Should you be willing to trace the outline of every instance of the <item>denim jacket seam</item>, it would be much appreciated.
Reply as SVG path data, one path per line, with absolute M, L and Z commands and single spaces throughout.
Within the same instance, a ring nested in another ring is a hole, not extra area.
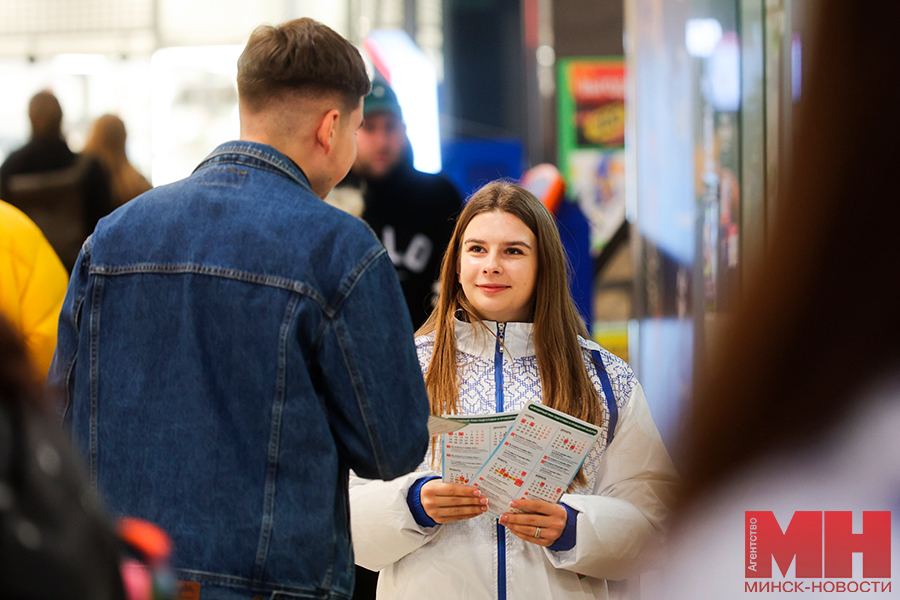
M 305 187 L 298 179 L 282 169 L 268 162 L 260 160 L 251 160 L 251 157 L 244 157 L 240 156 L 226 157 L 222 156 L 214 162 L 204 168 L 204 170 L 229 165 L 237 165 L 250 167 L 268 173 L 283 177 L 294 183 Z
M 156 263 L 136 263 L 121 266 L 94 265 L 90 267 L 90 273 L 110 276 L 149 273 L 185 274 L 192 273 L 214 276 L 277 288 L 298 293 L 311 298 L 327 313 L 328 307 L 325 298 L 314 288 L 302 282 L 282 277 L 254 273 L 235 269 L 216 267 L 194 263 L 180 263 L 176 264 Z
M 311 341 L 311 347 L 313 351 L 317 353 L 321 350 L 327 330 L 331 325 L 331 318 L 320 319 L 318 327 Z
M 326 312 L 331 319 L 335 318 L 342 304 L 349 296 L 362 277 L 366 272 L 375 262 L 379 258 L 387 252 L 383 246 L 379 245 L 368 252 L 360 261 L 354 269 L 344 278 L 334 299 L 334 303 L 327 308 Z
M 207 157 L 194 171 L 195 173 L 211 165 L 227 162 L 251 165 L 264 170 L 282 175 L 300 185 L 312 193 L 311 187 L 305 174 L 295 162 L 288 163 L 270 153 L 251 147 L 241 147 L 241 141 L 226 143 Z M 303 177 L 298 177 L 294 170 L 299 172 Z M 244 141 L 244 144 L 253 143 Z
M 285 400 L 287 344 L 299 301 L 299 295 L 293 294 L 287 305 L 279 334 L 279 350 L 276 392 L 272 408 L 272 419 L 270 430 L 264 499 L 264 511 L 259 543 L 254 571 L 254 581 L 262 580 L 268 553 L 274 519 L 276 486 L 283 412 Z
M 349 375 L 360 411 L 373 451 L 373 456 L 380 476 L 385 473 L 383 451 L 376 431 L 368 417 L 368 404 L 355 361 L 348 355 L 343 333 L 343 326 L 339 319 L 334 319 L 333 323 L 336 339 Z
M 98 408 L 99 346 L 100 308 L 104 278 L 96 278 L 93 283 L 89 329 L 89 343 L 90 355 L 89 362 L 90 401 L 89 436 L 90 479 L 93 490 L 98 489 L 98 449 L 99 439 Z
M 348 354 L 343 333 L 343 327 L 338 316 L 339 310 L 343 303 L 350 295 L 367 270 L 386 252 L 385 247 L 378 245 L 367 253 L 352 272 L 342 282 L 329 318 L 332 327 L 353 387 L 358 405 L 373 449 L 374 458 L 379 473 L 384 473 L 384 458 L 377 432 L 373 427 L 368 416 L 368 405 L 363 386 L 355 363 Z
M 333 326 L 342 305 L 370 266 L 386 251 L 383 246 L 377 246 L 367 253 L 353 270 L 344 278 L 332 303 L 321 302 L 321 307 L 326 317 L 319 327 L 313 340 L 312 347 L 318 350 L 323 342 L 328 328 Z
M 72 392 L 71 392 L 77 353 L 73 352 L 70 358 L 67 360 L 64 377 L 65 387 L 64 393 L 65 399 L 64 405 L 59 413 L 60 419 L 65 424 L 70 418 L 70 412 L 72 404 Z
M 73 351 L 70 357 L 67 359 L 64 378 L 63 377 L 64 385 L 65 404 L 62 409 L 61 414 L 61 420 L 65 423 L 72 403 L 72 395 L 71 391 L 77 355 L 77 351 Z M 80 334 L 79 320 L 84 307 L 84 302 L 88 286 L 87 282 L 86 284 L 73 301 L 73 307 L 72 311 L 76 342 Z M 87 263 L 89 271 L 91 251 L 90 243 L 91 239 L 90 237 L 84 241 L 82 248 L 82 266 Z
M 197 185 L 206 186 L 228 186 L 238 188 L 242 187 L 242 184 L 238 183 L 225 182 L 221 181 L 211 182 L 201 181 L 196 183 Z

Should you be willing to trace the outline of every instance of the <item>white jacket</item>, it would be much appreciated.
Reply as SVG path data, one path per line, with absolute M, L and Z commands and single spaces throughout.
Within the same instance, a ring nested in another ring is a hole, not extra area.
M 562 497 L 561 501 L 578 512 L 575 548 L 558 553 L 517 538 L 488 515 L 432 527 L 420 527 L 407 506 L 407 491 L 421 477 L 434 474 L 429 454 L 417 472 L 386 482 L 351 478 L 351 528 L 357 564 L 379 572 L 377 600 L 434 599 L 607 599 L 607 580 L 623 579 L 640 571 L 657 550 L 677 474 L 653 421 L 642 388 L 627 364 L 592 342 L 579 338 L 584 351 L 585 364 L 602 398 L 601 380 L 590 362 L 590 350 L 599 350 L 610 378 L 619 413 L 612 444 L 607 448 L 609 411 L 605 411 L 600 439 L 583 463 L 588 485 Z M 476 325 L 457 321 L 456 332 L 461 372 L 459 414 L 483 414 L 520 409 L 526 401 L 541 399 L 541 386 L 529 323 L 485 324 L 503 339 L 503 346 Z M 423 373 L 427 370 L 433 349 L 433 335 L 415 340 Z M 502 390 L 495 390 L 495 372 L 502 367 Z

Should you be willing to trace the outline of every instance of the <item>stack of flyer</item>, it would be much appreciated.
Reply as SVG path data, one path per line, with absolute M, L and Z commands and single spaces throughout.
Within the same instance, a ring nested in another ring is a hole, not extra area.
M 442 434 L 442 477 L 444 482 L 471 485 L 478 488 L 488 500 L 488 513 L 496 517 L 509 510 L 509 503 L 517 499 L 536 499 L 556 503 L 574 478 L 600 434 L 600 428 L 561 412 L 530 401 L 521 411 L 482 415 L 432 417 L 430 428 L 433 435 Z

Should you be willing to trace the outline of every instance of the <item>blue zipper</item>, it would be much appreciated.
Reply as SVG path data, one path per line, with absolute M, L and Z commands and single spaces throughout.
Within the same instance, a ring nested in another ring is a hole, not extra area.
M 497 340 L 495 350 L 495 403 L 496 413 L 504 412 L 503 385 L 503 373 L 502 369 L 503 361 L 503 343 L 505 331 L 505 323 L 497 323 Z
M 504 412 L 503 383 L 503 342 L 505 330 L 505 323 L 497 323 L 497 340 L 495 350 L 495 395 L 496 413 Z M 506 584 L 506 560 L 505 529 L 498 521 L 496 525 L 497 531 L 498 563 L 498 600 L 506 600 L 507 593 Z

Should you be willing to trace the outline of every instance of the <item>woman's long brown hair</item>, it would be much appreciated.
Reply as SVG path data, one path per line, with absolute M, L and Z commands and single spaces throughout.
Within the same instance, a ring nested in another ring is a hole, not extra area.
M 578 335 L 588 338 L 588 333 L 570 295 L 567 279 L 567 261 L 556 224 L 548 210 L 533 194 L 514 184 L 500 181 L 485 185 L 469 199 L 458 219 L 442 263 L 439 301 L 428 319 L 418 331 L 417 335 L 435 334 L 434 351 L 425 379 L 433 414 L 456 414 L 458 410 L 459 378 L 454 320 L 460 310 L 471 323 L 483 324 L 466 297 L 457 275 L 464 233 L 471 220 L 479 214 L 497 211 L 515 215 L 535 234 L 538 268 L 535 290 L 533 339 L 543 392 L 542 404 L 599 426 L 602 421 L 602 403 L 586 369 Z M 584 483 L 580 474 L 577 482 Z
M 100 117 L 95 121 L 91 131 L 83 149 L 84 153 L 94 156 L 103 164 L 107 171 L 113 200 L 115 208 L 151 188 L 150 184 L 133 166 L 128 160 L 126 152 L 126 142 L 127 136 L 124 122 L 115 115 L 108 114 Z
M 900 134 L 900 94 L 885 82 L 896 74 L 888 67 L 896 62 L 896 24 L 900 16 L 900 4 L 888 3 L 868 11 L 853 3 L 825 2 L 816 7 L 815 47 L 803 62 L 811 77 L 804 81 L 792 157 L 784 187 L 780 190 L 773 236 L 761 271 L 752 279 L 726 335 L 721 338 L 710 373 L 699 382 L 685 442 L 685 505 L 704 495 L 752 461 L 781 450 L 791 450 L 836 427 L 851 416 L 868 387 L 900 367 L 900 252 L 897 241 L 900 224 L 896 150 Z

